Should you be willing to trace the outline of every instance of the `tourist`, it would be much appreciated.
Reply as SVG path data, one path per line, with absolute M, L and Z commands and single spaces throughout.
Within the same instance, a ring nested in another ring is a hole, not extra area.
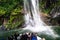
M 17 40 L 20 40 L 22 34 L 18 34 L 20 35 L 17 37 Z
M 9 39 L 7 40 L 13 40 L 13 36 L 11 36 L 7 38 Z
M 7 40 L 10 40 L 10 37 L 8 37 Z
M 27 40 L 28 39 L 28 35 L 25 33 L 23 34 L 22 35 L 20 39 L 21 40 Z
M 15 40 L 17 40 L 18 34 L 19 33 L 15 33 L 14 36 Z
M 42 40 L 45 40 L 45 38 L 42 38 Z
M 31 35 L 31 40 L 37 40 L 37 36 L 33 33 Z
M 37 35 L 37 40 L 42 40 L 42 38 L 38 36 Z
M 11 40 L 15 39 L 14 38 L 13 34 L 12 36 L 11 34 Z
M 31 40 L 31 33 L 29 33 L 28 36 L 28 40 Z

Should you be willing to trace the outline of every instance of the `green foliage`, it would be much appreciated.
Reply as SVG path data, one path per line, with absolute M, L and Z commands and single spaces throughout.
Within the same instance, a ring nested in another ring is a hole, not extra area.
M 10 19 L 6 25 L 6 28 L 13 29 L 19 27 L 17 26 L 22 25 L 23 21 L 24 23 L 23 16 L 24 15 L 18 15 L 16 16 L 11 16 Z M 17 21 L 14 21 L 15 20 Z M 20 26 L 20 27 L 21 27 L 21 26 Z
M 5 18 L 8 20 L 6 24 L 5 23 L 6 28 L 11 29 L 16 28 L 19 24 L 20 26 L 23 21 L 23 15 L 21 15 L 21 11 L 23 8 L 23 0 L 0 0 L 0 17 Z M 16 23 L 14 25 L 13 20 L 16 20 L 16 17 L 18 21 L 14 22 Z M 18 14 L 19 14 L 19 15 L 18 16 Z M 16 16 L 15 17 L 15 15 L 16 15 Z
M 10 10 L 14 9 L 15 5 L 20 4 L 21 7 L 22 3 L 21 5 L 20 2 L 23 3 L 19 0 L 0 0 L 0 15 L 4 15 L 5 13 L 10 11 Z
M 11 14 L 14 15 L 19 14 L 21 12 L 22 8 L 22 6 L 18 5 L 18 7 L 17 7 L 13 10 Z
M 42 0 L 40 3 L 40 6 L 42 10 L 44 13 L 48 13 L 49 15 L 49 13 L 54 7 L 59 6 L 60 6 L 60 0 L 49 0 L 51 1 L 46 0 Z

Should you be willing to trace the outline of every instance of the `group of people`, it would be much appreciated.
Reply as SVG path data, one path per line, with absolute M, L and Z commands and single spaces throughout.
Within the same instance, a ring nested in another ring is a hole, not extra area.
M 8 40 L 42 40 L 46 40 L 44 38 L 42 39 L 41 38 L 39 39 L 38 38 L 36 34 L 37 33 L 27 33 L 19 34 L 15 33 L 12 37 L 12 34 L 9 38 L 8 36 Z
M 20 40 L 37 40 L 37 38 L 36 34 L 32 33 L 25 33 L 21 36 Z

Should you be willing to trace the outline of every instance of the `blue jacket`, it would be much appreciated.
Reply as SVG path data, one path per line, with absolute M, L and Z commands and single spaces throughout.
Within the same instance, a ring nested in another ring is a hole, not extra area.
M 33 35 L 31 38 L 31 40 L 37 40 L 37 37 Z

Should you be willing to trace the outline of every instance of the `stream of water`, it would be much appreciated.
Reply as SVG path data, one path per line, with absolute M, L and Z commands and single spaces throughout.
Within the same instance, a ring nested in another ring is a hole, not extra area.
M 51 30 L 51 26 L 46 25 L 42 20 L 40 15 L 41 13 L 39 9 L 39 0 L 24 0 L 24 4 L 25 16 L 24 15 L 25 23 L 26 27 L 22 29 L 25 30 L 29 30 L 33 32 L 38 32 L 46 34 L 51 35 L 55 37 L 59 35 L 56 35 L 52 29 Z

